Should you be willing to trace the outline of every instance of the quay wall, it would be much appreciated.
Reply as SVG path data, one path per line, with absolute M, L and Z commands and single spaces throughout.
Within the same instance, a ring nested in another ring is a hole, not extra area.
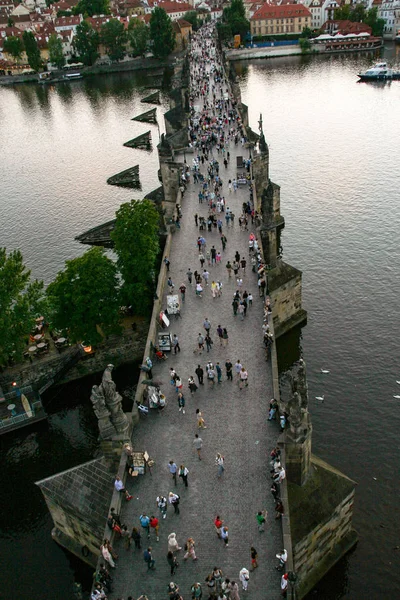
M 143 320 L 137 323 L 137 331 L 126 331 L 120 336 L 111 336 L 97 348 L 94 354 L 83 357 L 78 363 L 71 368 L 57 384 L 62 384 L 104 370 L 104 365 L 111 363 L 117 366 L 127 363 L 141 360 L 148 330 L 148 321 Z M 11 390 L 13 381 L 17 381 L 19 386 L 32 385 L 39 388 L 47 383 L 63 365 L 68 358 L 70 352 L 75 351 L 74 346 L 53 357 L 45 357 L 21 364 L 5 369 L 0 375 L 0 386 L 6 391 Z
M 230 50 L 226 52 L 226 57 L 231 61 L 247 60 L 284 57 L 289 56 L 330 54 L 343 54 L 357 52 L 373 52 L 384 46 L 383 41 L 381 46 L 372 48 L 353 48 L 345 50 L 326 50 L 325 48 L 313 47 L 309 51 L 303 52 L 299 45 L 293 45 L 289 47 L 275 47 L 249 48 Z
M 85 67 L 79 70 L 84 77 L 88 77 L 96 75 L 107 74 L 118 72 L 122 72 L 146 70 L 162 70 L 173 65 L 176 55 L 172 55 L 172 58 L 163 60 L 152 58 L 144 58 L 140 57 L 132 60 L 115 63 L 98 64 L 91 67 Z M 4 76 L 0 76 L 0 85 L 12 85 L 20 83 L 39 83 L 37 74 L 20 75 Z M 52 71 L 54 78 L 62 77 L 65 73 L 62 69 L 57 71 Z M 163 77 L 159 77 L 154 87 L 158 87 Z M 39 85 L 48 85 L 45 83 Z

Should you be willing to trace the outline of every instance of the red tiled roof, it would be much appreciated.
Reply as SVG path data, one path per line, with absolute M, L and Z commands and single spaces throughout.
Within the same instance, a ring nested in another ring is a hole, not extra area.
M 368 25 L 364 23 L 357 22 L 353 22 L 349 20 L 330 20 L 325 22 L 321 29 L 332 31 L 339 33 L 343 35 L 361 33 L 365 32 L 371 34 L 373 29 Z
M 180 27 L 183 28 L 188 28 L 192 27 L 192 24 L 189 22 L 183 19 L 178 19 L 177 21 Z
M 11 18 L 14 23 L 23 23 L 30 22 L 31 20 L 30 14 L 25 15 L 25 14 L 21 15 L 12 15 Z
M 18 37 L 22 37 L 23 33 L 23 31 L 15 27 L 7 27 L 2 30 L 2 34 L 4 32 L 6 38 L 9 37 L 13 36 Z
M 36 32 L 39 34 L 44 35 L 50 35 L 56 32 L 53 23 L 46 22 L 42 24 L 37 24 L 36 28 Z
M 109 16 L 95 17 L 88 17 L 87 16 L 86 21 L 91 24 L 94 29 L 99 30 L 102 26 L 104 24 L 115 18 L 111 15 L 107 15 Z
M 158 7 L 163 9 L 168 13 L 185 12 L 192 11 L 193 7 L 189 4 L 185 2 L 174 2 L 171 0 L 165 0 L 158 3 Z
M 276 6 L 264 4 L 257 10 L 251 18 L 251 20 L 260 20 L 273 19 L 290 18 L 307 17 L 311 17 L 311 12 L 304 6 L 300 4 L 291 4 Z
M 69 17 L 64 17 L 56 18 L 54 22 L 55 26 L 55 27 L 79 25 L 81 21 L 81 20 L 80 16 L 73 16 Z

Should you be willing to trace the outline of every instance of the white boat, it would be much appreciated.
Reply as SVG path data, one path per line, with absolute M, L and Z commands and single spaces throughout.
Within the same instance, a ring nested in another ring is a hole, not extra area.
M 358 74 L 358 77 L 363 81 L 386 80 L 393 78 L 393 70 L 389 67 L 385 61 L 380 62 L 376 63 L 371 67 L 367 70 Z

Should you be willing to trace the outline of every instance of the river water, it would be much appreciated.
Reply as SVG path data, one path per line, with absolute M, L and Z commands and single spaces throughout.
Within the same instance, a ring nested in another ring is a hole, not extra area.
M 354 523 L 361 537 L 357 548 L 320 583 L 312 598 L 358 600 L 368 595 L 371 600 L 387 597 L 389 589 L 397 595 L 400 589 L 397 504 L 399 492 L 399 401 L 392 397 L 399 392 L 400 368 L 398 363 L 400 254 L 397 242 L 400 216 L 399 187 L 400 164 L 398 159 L 400 82 L 385 85 L 357 84 L 356 72 L 370 64 L 373 58 L 360 55 L 349 57 L 290 58 L 236 64 L 244 101 L 249 107 L 250 123 L 256 131 L 260 111 L 270 149 L 270 176 L 281 188 L 282 211 L 287 221 L 283 236 L 284 259 L 303 270 L 303 303 L 309 314 L 308 326 L 298 335 L 295 331 L 280 348 L 283 390 L 285 386 L 284 373 L 301 349 L 307 361 L 314 451 L 358 482 Z M 139 101 L 150 92 L 151 79 L 137 74 L 116 74 L 53 87 L 28 85 L 0 89 L 0 145 L 2 149 L 0 201 L 1 246 L 21 249 L 33 275 L 49 282 L 67 259 L 80 255 L 85 249 L 72 239 L 83 231 L 112 218 L 121 202 L 140 197 L 158 187 L 156 154 L 122 147 L 122 143 L 150 129 L 157 144 L 158 127 L 129 120 L 152 107 Z M 91 573 L 50 540 L 51 521 L 40 493 L 32 482 L 91 458 L 97 450 L 97 432 L 89 401 L 92 379 L 49 392 L 45 400 L 51 416 L 48 425 L 0 438 L 2 457 L 1 488 L 0 547 L 3 565 L 0 598 L 70 599 L 74 579 L 88 587 Z M 106 186 L 107 177 L 139 163 L 142 193 Z M 117 374 L 119 389 L 133 384 L 130 370 Z M 331 370 L 328 376 L 319 374 L 320 367 Z M 318 395 L 326 396 L 322 404 L 313 399 Z M 168 104 L 164 96 L 161 113 Z
M 284 259 L 303 271 L 303 305 L 308 311 L 308 325 L 303 329 L 300 345 L 307 363 L 311 414 L 313 423 L 313 452 L 358 482 L 353 522 L 361 537 L 356 550 L 338 564 L 318 586 L 312 597 L 327 599 L 347 598 L 353 600 L 369 597 L 374 600 L 400 594 L 399 546 L 400 538 L 398 511 L 400 400 L 393 397 L 400 394 L 399 338 L 400 250 L 399 246 L 400 200 L 400 170 L 399 151 L 400 129 L 400 81 L 384 84 L 358 84 L 356 73 L 370 65 L 373 57 L 367 55 L 339 56 L 266 60 L 236 64 L 243 102 L 248 105 L 250 126 L 256 131 L 260 112 L 263 118 L 265 136 L 270 148 L 270 178 L 281 186 L 281 211 L 287 221 L 282 240 Z M 298 341 L 293 333 L 281 354 L 282 372 L 296 354 Z M 384 56 L 400 65 L 391 48 Z M 321 375 L 320 368 L 330 370 L 329 374 Z M 326 399 L 321 403 L 314 398 L 323 395 Z

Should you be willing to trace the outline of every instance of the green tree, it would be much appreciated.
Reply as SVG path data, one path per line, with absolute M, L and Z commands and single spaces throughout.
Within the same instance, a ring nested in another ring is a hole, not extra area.
M 3 49 L 8 53 L 12 55 L 15 60 L 19 60 L 21 57 L 24 50 L 23 42 L 22 42 L 21 38 L 14 36 L 10 36 L 4 40 Z
M 300 47 L 303 54 L 305 54 L 309 52 L 311 48 L 311 43 L 308 37 L 300 37 L 299 42 Z
M 307 27 L 304 27 L 300 37 L 303 38 L 309 38 L 313 36 L 313 32 L 311 28 Z
M 352 12 L 350 4 L 343 4 L 340 8 L 336 9 L 334 14 L 335 16 L 335 20 L 351 20 L 351 12 Z
M 379 8 L 375 7 L 368 10 L 365 16 L 364 22 L 372 28 L 372 34 L 375 36 L 381 37 L 383 34 L 385 23 L 384 19 L 378 18 L 378 9 Z
M 58 69 L 60 69 L 64 66 L 65 62 L 65 58 L 63 52 L 62 42 L 60 38 L 59 39 L 55 33 L 50 36 L 48 44 L 49 52 L 49 58 L 51 63 L 57 66 Z
M 80 15 L 80 14 L 89 16 L 110 14 L 109 0 L 80 0 L 77 5 L 73 7 L 72 12 L 75 15 Z
M 98 57 L 99 36 L 96 30 L 86 21 L 82 21 L 77 27 L 76 34 L 73 42 L 75 51 L 81 62 L 89 67 L 94 64 Z
M 149 28 L 144 22 L 139 19 L 135 18 L 130 20 L 128 27 L 128 38 L 132 51 L 135 56 L 139 56 L 143 55 L 146 51 L 148 45 L 149 37 Z
M 43 282 L 35 280 L 30 282 L 30 272 L 24 264 L 22 255 L 19 250 L 12 251 L 7 257 L 6 248 L 0 248 L 0 365 L 5 366 L 10 359 L 20 360 L 29 340 L 29 335 L 34 323 L 34 318 L 45 312 L 44 289 Z
M 127 34 L 124 27 L 124 24 L 117 19 L 111 19 L 102 25 L 101 29 L 100 38 L 106 49 L 109 57 L 112 61 L 117 61 L 122 59 L 125 55 L 127 39 Z
M 14 22 L 12 18 L 10 17 L 12 16 L 8 16 L 7 25 L 7 27 L 12 27 L 14 26 Z
M 175 46 L 175 35 L 173 29 L 172 22 L 165 10 L 157 6 L 151 14 L 150 23 L 150 38 L 152 42 L 152 50 L 154 55 L 158 58 L 165 58 L 172 52 Z
M 232 0 L 231 5 L 225 8 L 223 12 L 223 23 L 228 24 L 231 30 L 233 36 L 236 35 L 240 35 L 242 40 L 245 40 L 246 35 L 250 28 L 250 24 L 245 15 L 245 8 L 242 0 Z
M 197 31 L 199 27 L 199 24 L 198 15 L 197 11 L 189 11 L 184 14 L 183 19 L 192 24 L 193 31 Z
M 105 334 L 120 332 L 118 295 L 119 291 L 117 268 L 114 262 L 107 257 L 103 248 L 93 247 L 80 257 L 66 261 L 65 269 L 59 272 L 55 280 L 48 286 L 47 291 L 54 326 L 62 330 L 68 330 L 70 338 L 75 342 L 82 341 L 95 345 L 103 339 L 98 328 Z
M 218 21 L 217 24 L 217 30 L 220 42 L 226 42 L 232 39 L 232 30 L 230 25 L 226 22 Z
M 23 36 L 23 42 L 27 56 L 29 65 L 35 72 L 39 71 L 42 66 L 42 61 L 38 44 L 34 35 L 31 31 L 24 31 Z
M 375 7 L 367 11 L 362 4 L 350 5 L 345 4 L 335 11 L 335 19 L 340 20 L 349 20 L 353 22 L 362 22 L 371 27 L 373 36 L 382 36 L 384 28 L 385 22 L 384 20 L 378 18 L 378 8 Z
M 111 235 L 115 245 L 115 250 L 118 256 L 117 264 L 123 279 L 121 303 L 133 306 L 134 311 L 139 314 L 147 314 L 152 302 L 154 287 L 154 271 L 159 251 L 158 229 L 159 225 L 159 213 L 152 202 L 146 199 L 142 201 L 136 200 L 121 205 L 116 214 L 116 223 Z

